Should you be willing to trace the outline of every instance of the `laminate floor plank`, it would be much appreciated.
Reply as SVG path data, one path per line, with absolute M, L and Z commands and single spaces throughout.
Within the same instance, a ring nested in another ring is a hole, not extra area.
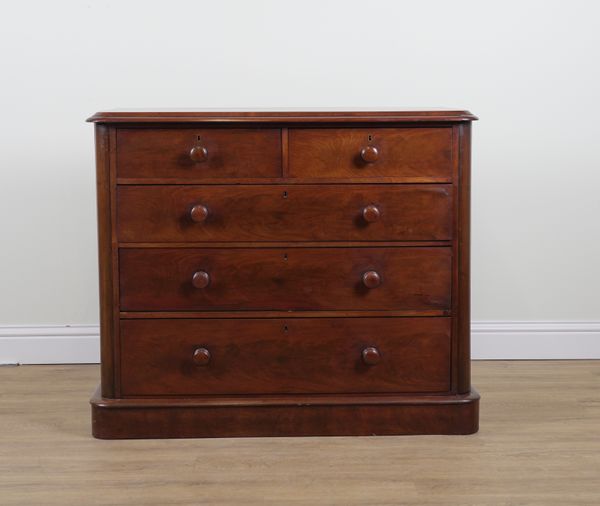
M 151 506 L 212 504 L 269 505 L 508 505 L 600 505 L 600 361 L 474 362 L 473 383 L 481 394 L 480 432 L 471 436 L 414 436 L 380 437 L 198 439 L 110 441 L 93 439 L 90 433 L 90 412 L 88 401 L 100 378 L 98 365 L 0 367 L 0 505 L 144 505 Z

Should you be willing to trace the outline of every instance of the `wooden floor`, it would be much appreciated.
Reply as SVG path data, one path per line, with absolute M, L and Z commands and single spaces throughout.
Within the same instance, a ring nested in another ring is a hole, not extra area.
M 480 432 L 473 436 L 368 437 L 364 438 L 300 438 L 104 441 L 91 438 L 88 400 L 98 381 L 98 366 L 38 366 L 0 367 L 0 505 L 172 505 L 223 504 L 260 505 L 269 504 L 412 505 L 600 505 L 600 361 L 545 362 L 475 362 L 472 377 L 482 396 Z

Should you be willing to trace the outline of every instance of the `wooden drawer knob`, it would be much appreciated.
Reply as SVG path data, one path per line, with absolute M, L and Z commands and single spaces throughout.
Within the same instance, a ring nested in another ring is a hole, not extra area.
M 376 162 L 379 156 L 379 151 L 376 147 L 372 146 L 367 146 L 361 149 L 360 155 L 363 161 L 367 163 L 372 163 Z
M 202 348 L 197 348 L 194 352 L 193 357 L 194 363 L 200 366 L 205 366 L 209 364 L 211 357 L 209 350 L 201 347 Z
M 205 288 L 209 285 L 210 281 L 210 277 L 208 273 L 204 271 L 198 271 L 193 274 L 192 282 L 193 286 L 200 289 Z
M 369 223 L 375 222 L 379 220 L 381 214 L 379 208 L 375 205 L 370 204 L 363 208 L 362 215 L 364 220 Z
M 189 156 L 193 162 L 198 163 L 205 162 L 208 158 L 208 152 L 207 148 L 203 146 L 198 145 L 191 148 Z
M 206 206 L 199 204 L 192 206 L 190 213 L 190 217 L 193 222 L 200 223 L 206 220 L 209 214 L 209 210 Z
M 375 271 L 368 271 L 363 274 L 362 279 L 364 286 L 370 289 L 376 288 L 376 287 L 380 286 L 381 282 L 381 278 L 379 274 Z
M 367 347 L 362 350 L 362 358 L 363 362 L 367 365 L 375 365 L 379 363 L 381 358 L 380 352 L 377 348 L 373 347 Z

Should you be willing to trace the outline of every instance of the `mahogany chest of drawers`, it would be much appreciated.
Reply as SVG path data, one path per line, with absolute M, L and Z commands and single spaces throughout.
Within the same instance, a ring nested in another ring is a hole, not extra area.
M 466 434 L 478 431 L 478 395 L 470 386 L 469 229 L 471 115 L 466 111 L 288 112 L 99 112 L 88 121 L 95 122 L 99 234 L 101 346 L 101 387 L 91 400 L 93 434 L 100 438 L 124 438 L 428 434 Z

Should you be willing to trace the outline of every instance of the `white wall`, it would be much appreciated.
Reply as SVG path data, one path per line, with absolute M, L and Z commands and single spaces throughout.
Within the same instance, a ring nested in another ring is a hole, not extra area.
M 474 321 L 600 321 L 600 146 L 600 70 L 599 4 L 591 1 L 368 1 L 126 1 L 92 2 L 59 0 L 7 3 L 0 19 L 1 82 L 0 181 L 0 325 L 94 324 L 98 321 L 94 176 L 92 127 L 83 120 L 95 111 L 117 107 L 317 107 L 438 106 L 468 108 L 482 119 L 474 125 L 473 182 L 473 315 Z

